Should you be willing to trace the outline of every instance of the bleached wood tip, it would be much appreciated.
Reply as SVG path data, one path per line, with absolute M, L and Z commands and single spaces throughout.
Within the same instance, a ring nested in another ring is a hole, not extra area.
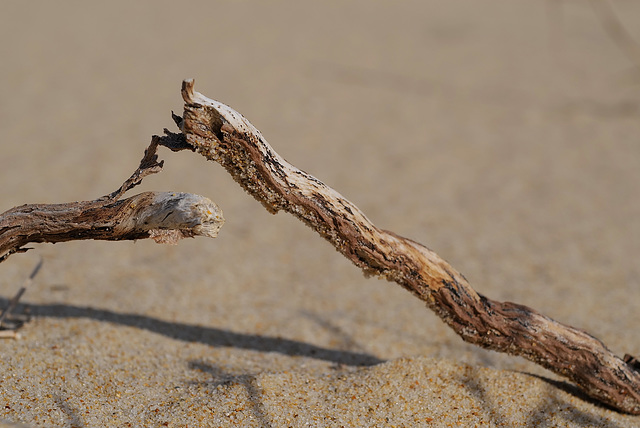
M 220 229 L 224 223 L 224 219 L 222 211 L 214 202 L 207 198 L 199 195 L 184 193 L 153 192 L 153 201 L 145 206 L 135 217 L 135 225 L 131 226 L 136 229 L 150 230 L 176 230 L 194 236 L 204 236 L 213 238 L 217 236 Z M 130 225 L 124 224 L 125 227 Z
M 194 79 L 185 79 L 182 83 L 181 93 L 184 100 L 187 105 L 200 106 L 204 106 L 208 107 L 215 117 L 215 118 L 227 123 L 238 132 L 250 134 L 267 144 L 259 130 L 252 124 L 240 113 L 222 102 L 209 98 L 201 93 L 194 90 Z
M 195 81 L 192 77 L 191 79 L 187 79 L 183 80 L 182 85 L 181 93 L 184 101 L 186 102 L 184 103 L 192 104 L 194 101 L 194 87 Z

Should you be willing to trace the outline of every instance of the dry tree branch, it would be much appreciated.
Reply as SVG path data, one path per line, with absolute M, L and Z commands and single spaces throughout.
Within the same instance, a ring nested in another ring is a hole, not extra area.
M 185 193 L 155 192 L 145 192 L 122 200 L 103 198 L 92 201 L 73 202 L 61 204 L 30 204 L 16 207 L 0 215 L 0 261 L 4 261 L 11 254 L 25 251 L 24 245 L 31 243 L 54 243 L 75 240 L 133 240 L 151 238 L 160 243 L 173 243 L 179 239 L 198 235 L 215 237 L 222 221 L 220 211 L 213 202 L 202 196 Z
M 224 222 L 222 212 L 212 200 L 198 195 L 183 193 L 159 192 L 146 192 L 120 200 L 124 193 L 141 183 L 145 176 L 158 172 L 162 169 L 162 162 L 158 162 L 156 152 L 161 137 L 154 137 L 138 168 L 122 186 L 111 194 L 92 201 L 84 201 L 59 204 L 31 204 L 19 206 L 0 214 L 0 263 L 14 253 L 26 251 L 25 244 L 47 242 L 52 243 L 86 239 L 103 240 L 133 240 L 151 238 L 160 243 L 173 243 L 184 237 L 202 236 L 215 237 Z
M 616 356 L 599 340 L 583 331 L 557 322 L 530 308 L 515 303 L 494 301 L 476 292 L 462 275 L 434 252 L 416 242 L 378 228 L 353 204 L 321 181 L 288 163 L 269 145 L 260 132 L 235 110 L 194 91 L 194 80 L 184 80 L 181 93 L 185 102 L 183 118 L 173 115 L 183 134 L 173 134 L 165 130 L 166 136 L 159 142 L 175 149 L 189 148 L 222 165 L 242 187 L 273 213 L 283 210 L 293 214 L 325 238 L 341 253 L 367 274 L 380 276 L 396 282 L 421 299 L 466 341 L 496 351 L 522 356 L 574 381 L 590 396 L 624 412 L 640 415 L 640 373 L 637 360 L 627 355 L 624 361 Z
M 86 239 L 118 241 L 150 238 L 159 243 L 175 243 L 181 238 L 199 236 L 215 237 L 224 222 L 222 212 L 212 200 L 195 194 L 162 192 L 146 192 L 120 200 L 126 192 L 141 183 L 145 176 L 158 172 L 162 169 L 163 162 L 158 162 L 156 153 L 160 137 L 154 136 L 139 166 L 129 179 L 125 181 L 119 189 L 108 195 L 95 200 L 57 204 L 31 204 L 19 206 L 0 214 L 0 263 L 12 254 L 27 251 L 26 244 L 47 242 L 52 243 Z M 0 317 L 0 329 L 24 291 L 24 286 L 11 301 Z

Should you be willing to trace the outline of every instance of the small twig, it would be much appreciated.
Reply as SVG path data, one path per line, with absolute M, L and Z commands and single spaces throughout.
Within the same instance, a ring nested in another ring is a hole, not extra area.
M 119 189 L 107 196 L 103 197 L 105 199 L 111 199 L 115 200 L 120 198 L 127 191 L 133 188 L 141 183 L 143 179 L 147 176 L 161 171 L 164 161 L 158 162 L 157 149 L 160 137 L 154 135 L 150 144 L 144 153 L 139 166 L 129 179 L 126 180 Z
M 5 309 L 0 315 L 0 330 L 2 330 L 4 321 L 10 317 L 13 311 L 16 307 L 20 299 L 26 290 L 31 284 L 33 280 L 40 270 L 43 264 L 43 260 L 41 256 L 39 261 L 29 276 L 14 297 L 10 300 L 8 305 Z M 16 329 L 20 327 L 23 323 L 19 323 L 12 327 L 12 329 Z
M 4 329 L 4 322 L 10 315 L 17 305 L 19 300 L 22 296 L 26 290 L 26 287 L 22 286 L 19 290 L 9 302 L 7 306 L 4 310 L 0 316 L 0 330 Z M 16 329 L 13 326 L 12 329 Z
M 522 356 L 574 381 L 590 396 L 625 412 L 640 414 L 640 373 L 632 362 L 627 363 L 615 355 L 599 340 L 583 331 L 557 322 L 532 309 L 515 303 L 494 301 L 476 292 L 462 275 L 434 252 L 416 242 L 378 228 L 352 203 L 324 183 L 285 161 L 267 142 L 258 130 L 238 112 L 195 91 L 193 79 L 183 81 L 182 94 L 185 103 L 183 119 L 176 120 L 188 144 L 200 154 L 223 165 L 237 182 L 271 212 L 286 211 L 299 218 L 332 244 L 341 253 L 364 271 L 396 282 L 421 299 L 466 341 L 496 351 Z

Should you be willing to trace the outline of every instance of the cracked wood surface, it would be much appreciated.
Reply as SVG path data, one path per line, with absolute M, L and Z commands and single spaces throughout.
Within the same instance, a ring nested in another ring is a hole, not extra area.
M 168 192 L 146 192 L 124 199 L 119 199 L 124 193 L 139 184 L 146 175 L 161 171 L 162 162 L 158 163 L 156 153 L 158 138 L 154 138 L 138 168 L 134 173 L 118 190 L 107 196 L 91 201 L 84 201 L 59 204 L 31 204 L 19 206 L 0 214 L 0 262 L 6 260 L 11 254 L 26 251 L 24 246 L 30 243 L 52 243 L 86 239 L 103 240 L 132 240 L 150 238 L 159 243 L 174 243 L 185 237 L 202 236 L 215 237 L 224 222 L 222 212 L 213 201 L 205 197 L 193 194 Z
M 640 415 L 640 373 L 629 355 L 622 359 L 615 355 L 599 340 L 584 331 L 557 322 L 528 307 L 514 303 L 494 301 L 476 292 L 462 275 L 434 252 L 418 243 L 378 228 L 353 204 L 321 181 L 288 163 L 270 146 L 258 130 L 238 112 L 195 91 L 193 80 L 185 80 L 181 89 L 185 104 L 183 117 L 173 116 L 183 135 L 168 133 L 160 143 L 175 150 L 190 149 L 222 165 L 243 188 L 273 213 L 283 210 L 296 216 L 326 239 L 341 253 L 367 274 L 380 276 L 396 282 L 422 300 L 466 341 L 488 349 L 524 357 L 575 382 L 587 395 L 624 412 Z

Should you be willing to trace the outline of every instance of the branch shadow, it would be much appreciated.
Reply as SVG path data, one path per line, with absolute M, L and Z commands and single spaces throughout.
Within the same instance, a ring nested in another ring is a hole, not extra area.
M 87 425 L 83 424 L 83 423 L 78 411 L 74 408 L 61 396 L 57 394 L 53 397 L 56 404 L 67 418 L 68 419 L 68 423 L 71 428 L 83 428 Z
M 338 326 L 320 315 L 310 311 L 300 311 L 299 314 L 308 319 L 325 330 L 329 332 L 334 340 L 337 340 L 341 348 L 350 350 L 353 352 L 361 352 L 363 349 L 354 338 Z
M 575 385 L 569 382 L 548 378 L 535 374 L 524 372 L 519 373 L 538 379 L 547 384 L 551 388 L 562 391 L 580 400 L 588 403 L 594 406 L 621 414 L 620 410 L 610 406 L 591 397 L 586 394 L 579 388 Z
M 548 399 L 542 400 L 539 405 L 523 413 L 524 420 L 513 421 L 508 417 L 509 411 L 501 406 L 494 395 L 475 374 L 475 369 L 469 373 L 461 374 L 458 379 L 481 406 L 486 414 L 491 416 L 491 421 L 497 426 L 505 426 L 515 423 L 544 428 L 557 426 L 553 418 L 561 419 L 570 425 L 581 426 L 606 426 L 616 428 L 620 426 L 603 416 L 579 409 L 570 404 L 558 392 L 562 391 L 583 401 L 592 404 L 597 407 L 609 409 L 619 414 L 619 412 L 591 398 L 585 394 L 577 387 L 569 383 L 525 372 L 518 373 L 538 379 L 546 384 L 545 393 Z M 562 408 L 562 412 L 557 411 Z
M 232 332 L 228 330 L 167 321 L 144 315 L 125 313 L 119 313 L 107 310 L 63 304 L 25 304 L 31 309 L 31 313 L 36 316 L 59 318 L 88 318 L 100 321 L 142 329 L 174 339 L 187 342 L 199 343 L 214 347 L 229 347 L 264 352 L 274 352 L 290 356 L 302 356 L 348 366 L 370 366 L 379 364 L 385 361 L 367 353 L 325 348 L 304 342 L 277 337 Z M 0 298 L 0 307 L 5 306 L 9 301 L 4 298 Z
M 261 399 L 264 393 L 258 384 L 254 375 L 248 374 L 237 375 L 228 372 L 219 367 L 200 360 L 194 360 L 189 362 L 189 368 L 203 373 L 209 376 L 209 380 L 199 381 L 195 383 L 212 388 L 231 385 L 234 383 L 240 384 L 246 391 L 253 416 L 259 421 L 260 426 L 267 428 L 273 427 L 269 420 L 268 413 Z

